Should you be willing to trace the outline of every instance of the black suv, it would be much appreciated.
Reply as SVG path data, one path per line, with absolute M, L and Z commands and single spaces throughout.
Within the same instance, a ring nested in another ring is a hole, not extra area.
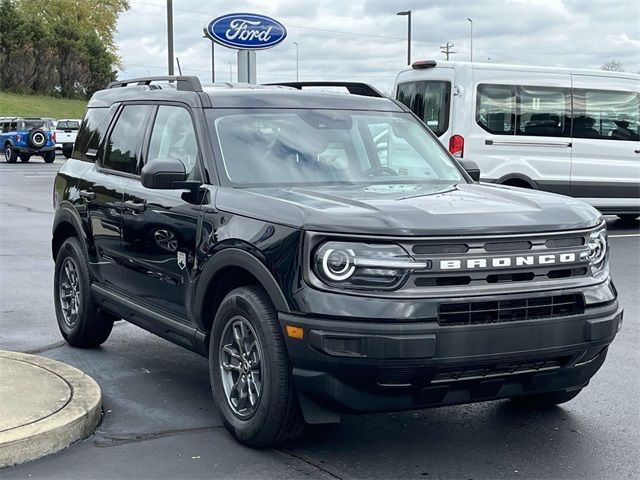
M 61 335 L 74 347 L 95 347 L 108 339 L 114 320 L 123 319 L 209 358 L 212 392 L 225 426 L 240 442 L 262 447 L 295 438 L 305 423 L 338 422 L 340 413 L 383 412 L 507 398 L 535 408 L 558 404 L 574 398 L 603 364 L 609 346 L 622 325 L 622 312 L 608 269 L 608 241 L 602 216 L 589 205 L 564 196 L 506 186 L 477 184 L 479 172 L 472 162 L 457 161 L 407 108 L 364 84 L 342 83 L 351 94 L 309 91 L 302 82 L 283 86 L 217 85 L 203 88 L 196 77 L 157 77 L 114 82 L 91 98 L 70 160 L 62 166 L 55 181 L 52 251 L 55 262 L 55 307 Z

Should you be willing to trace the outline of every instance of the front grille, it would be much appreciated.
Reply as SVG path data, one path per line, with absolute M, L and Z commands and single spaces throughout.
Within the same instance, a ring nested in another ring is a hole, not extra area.
M 481 301 L 454 303 L 443 303 L 438 305 L 438 324 L 442 326 L 470 325 L 496 323 L 549 318 L 574 315 L 584 313 L 584 297 L 580 294 L 568 294 L 546 297 L 537 297 L 488 301 Z
M 466 368 L 459 368 L 451 367 L 440 369 L 434 376 L 431 381 L 432 384 L 446 383 L 475 380 L 479 380 L 496 377 L 500 377 L 519 374 L 536 373 L 560 369 L 568 363 L 572 357 L 568 356 L 537 360 L 525 360 L 513 362 L 488 364 L 477 366 L 470 366 Z
M 548 271 L 500 273 L 474 272 L 473 277 L 469 275 L 416 275 L 414 279 L 414 285 L 418 287 L 441 286 L 506 283 L 539 280 L 546 280 L 563 278 L 582 277 L 586 276 L 588 272 L 587 267 L 579 267 L 577 268 L 563 268 L 549 269 Z

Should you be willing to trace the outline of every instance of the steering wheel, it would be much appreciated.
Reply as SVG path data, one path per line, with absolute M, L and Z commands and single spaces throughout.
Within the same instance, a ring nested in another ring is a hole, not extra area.
M 391 168 L 383 166 L 377 166 L 368 169 L 363 172 L 363 176 L 372 177 L 378 174 L 382 175 L 397 176 L 399 172 L 397 172 Z

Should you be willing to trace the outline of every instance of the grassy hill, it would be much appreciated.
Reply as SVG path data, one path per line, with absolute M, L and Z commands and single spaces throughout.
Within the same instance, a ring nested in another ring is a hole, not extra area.
M 48 117 L 56 119 L 65 118 L 82 118 L 84 114 L 84 110 L 87 102 L 83 100 L 74 100 L 57 98 L 44 96 L 26 95 L 0 92 L 0 116 L 23 116 Z

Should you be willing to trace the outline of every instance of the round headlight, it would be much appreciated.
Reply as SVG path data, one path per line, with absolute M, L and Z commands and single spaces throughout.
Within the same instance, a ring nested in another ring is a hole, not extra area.
M 353 259 L 355 255 L 353 249 L 335 249 L 331 248 L 326 250 L 322 256 L 322 272 L 328 278 L 334 281 L 343 281 L 352 276 L 355 270 Z

